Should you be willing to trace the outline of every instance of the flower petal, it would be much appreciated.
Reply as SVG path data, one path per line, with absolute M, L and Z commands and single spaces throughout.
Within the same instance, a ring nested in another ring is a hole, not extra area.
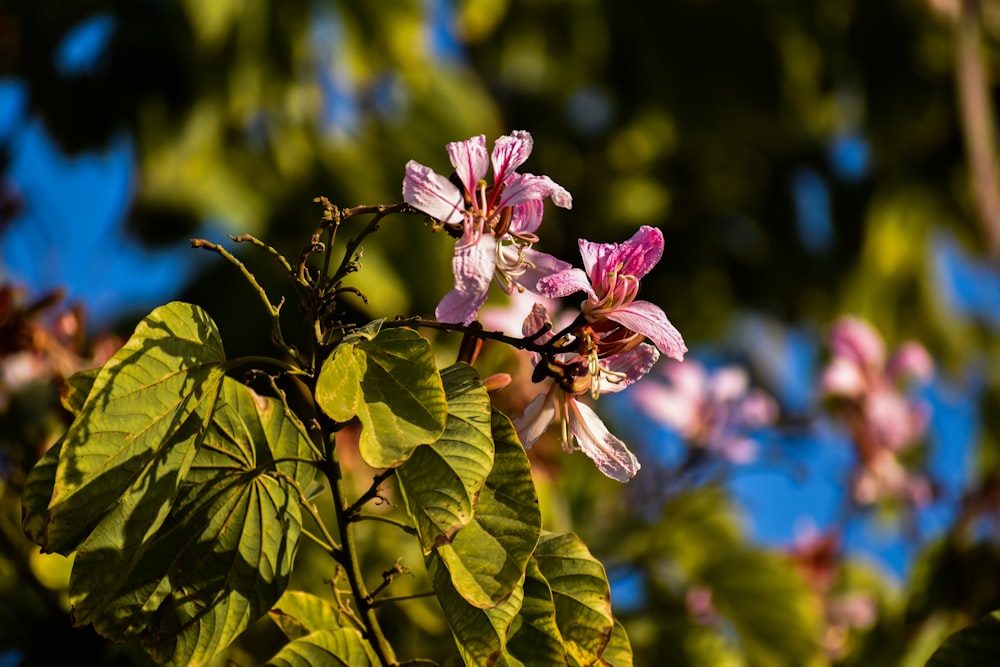
M 551 197 L 554 203 L 563 208 L 572 209 L 572 196 L 564 189 L 547 176 L 543 176 L 528 174 L 512 174 L 507 176 L 506 186 L 495 206 L 498 209 L 510 206 L 515 206 L 533 200 L 541 200 Z
M 605 283 L 608 275 L 608 258 L 617 248 L 617 244 L 608 244 L 596 243 L 583 239 L 579 239 L 578 245 L 586 274 L 593 285 L 598 286 Z
M 478 293 L 487 290 L 496 268 L 496 253 L 497 241 L 495 237 L 490 234 L 483 234 L 474 242 L 468 242 L 467 238 L 472 235 L 467 233 L 456 243 L 452 266 L 455 279 L 455 288 L 461 291 Z
M 510 230 L 511 234 L 529 234 L 533 233 L 537 230 L 541 223 L 544 210 L 544 205 L 542 200 L 531 200 L 512 207 L 512 212 Z
M 484 135 L 477 135 L 465 141 L 448 143 L 447 149 L 451 162 L 460 180 L 465 187 L 468 194 L 475 200 L 474 194 L 479 181 L 484 179 L 488 170 L 489 162 Z
M 515 131 L 508 135 L 499 137 L 495 142 L 491 157 L 494 175 L 494 184 L 499 185 L 505 182 L 509 177 L 515 173 L 517 168 L 525 162 L 530 155 L 533 147 L 533 139 L 528 131 Z
M 539 280 L 536 286 L 538 293 L 544 296 L 553 298 L 562 297 L 583 290 L 596 299 L 587 275 L 581 270 L 577 268 L 571 268 L 545 277 Z
M 633 349 L 623 353 L 613 355 L 602 360 L 602 365 L 613 373 L 625 375 L 620 380 L 613 382 L 602 376 L 600 383 L 600 393 L 616 393 L 624 389 L 646 375 L 652 368 L 661 355 L 654 346 L 643 343 Z
M 606 314 L 607 318 L 649 338 L 664 355 L 678 361 L 682 361 L 687 348 L 679 331 L 670 323 L 662 309 L 654 304 L 644 301 L 634 301 L 633 303 L 614 310 Z
M 537 286 L 541 279 L 572 268 L 570 264 L 546 253 L 527 248 L 522 252 L 523 258 L 527 263 L 522 273 L 517 279 L 517 284 L 533 293 L 538 291 Z M 510 249 L 515 252 L 517 251 L 511 246 L 504 250 Z
M 426 166 L 411 160 L 407 163 L 403 186 L 403 198 L 406 203 L 428 215 L 444 222 L 457 223 L 463 221 L 465 205 L 463 193 L 450 181 Z
M 465 235 L 456 245 L 452 264 L 455 280 L 455 288 L 444 297 L 437 307 L 436 314 L 437 320 L 445 322 L 468 323 L 475 319 L 478 310 L 486 300 L 488 289 L 496 267 L 496 239 L 492 235 L 486 234 L 480 236 L 477 242 L 467 242 L 471 234 L 467 229 Z
M 643 225 L 629 240 L 617 247 L 610 262 L 612 268 L 621 265 L 617 272 L 621 275 L 630 275 L 641 279 L 658 263 L 663 254 L 664 242 L 662 232 L 657 228 Z
M 471 323 L 476 317 L 480 308 L 486 300 L 487 291 L 476 293 L 465 292 L 454 288 L 442 298 L 437 307 L 435 313 L 437 320 L 443 322 L 467 324 Z
M 867 321 L 851 316 L 843 316 L 835 323 L 830 333 L 829 345 L 833 354 L 851 359 L 863 368 L 881 371 L 885 362 L 885 350 L 884 343 L 880 335 Z
M 638 461 L 622 441 L 610 433 L 597 414 L 589 407 L 570 396 L 566 396 L 569 406 L 569 427 L 580 448 L 595 464 L 600 471 L 607 476 L 620 482 L 627 482 L 635 476 L 641 467 Z
M 557 409 L 555 397 L 558 388 L 553 384 L 547 392 L 539 393 L 525 408 L 520 416 L 513 420 L 514 427 L 525 449 L 531 448 L 545 432 L 555 419 L 557 414 Z

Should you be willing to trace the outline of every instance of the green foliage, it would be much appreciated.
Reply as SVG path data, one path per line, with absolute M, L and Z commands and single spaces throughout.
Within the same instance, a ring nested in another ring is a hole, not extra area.
M 316 400 L 320 407 L 334 420 L 346 422 L 357 415 L 363 426 L 360 445 L 362 458 L 373 468 L 394 468 L 407 459 L 419 445 L 434 442 L 444 430 L 447 414 L 447 401 L 428 341 L 412 330 L 401 328 L 379 330 L 377 325 L 351 335 L 340 344 L 323 365 L 316 387 Z
M 494 464 L 494 447 L 491 429 L 489 400 L 475 370 L 463 363 L 442 370 L 441 376 L 448 403 L 448 414 L 443 434 L 435 442 L 417 448 L 397 472 L 400 488 L 409 513 L 415 522 L 422 546 L 427 551 L 452 541 L 458 531 L 467 525 L 472 518 L 474 505 Z
M 931 657 L 925 667 L 960 667 L 995 664 L 1000 658 L 1000 610 L 990 614 L 950 636 Z
M 27 479 L 23 495 L 25 532 L 45 548 L 75 555 L 68 586 L 74 621 L 116 641 L 138 640 L 155 661 L 165 664 L 203 665 L 212 660 L 260 617 L 268 614 L 290 640 L 268 665 L 375 665 L 391 661 L 391 650 L 379 636 L 349 533 L 361 507 L 347 507 L 341 472 L 331 475 L 343 546 L 319 540 L 350 573 L 356 610 L 333 605 L 308 592 L 285 591 L 303 530 L 302 508 L 323 521 L 305 495 L 325 457 L 283 396 L 263 396 L 224 373 L 228 366 L 214 322 L 198 307 L 176 302 L 154 310 L 103 368 L 71 377 L 63 402 L 75 418 L 63 439 L 42 458 Z M 316 403 L 336 426 L 357 416 L 361 422 L 360 453 L 368 463 L 395 466 L 399 488 L 424 554 L 429 580 L 466 664 L 535 664 L 541 655 L 567 664 L 631 664 L 631 654 L 623 627 L 615 628 L 605 571 L 575 535 L 544 533 L 530 463 L 509 419 L 493 407 L 475 369 L 461 362 L 438 372 L 427 340 L 409 328 L 385 328 L 379 320 L 346 335 L 325 360 L 315 384 Z M 379 494 L 374 486 L 358 503 Z M 396 569 L 383 574 L 388 586 Z
M 199 308 L 176 302 L 152 311 L 124 346 L 95 377 L 88 373 L 72 381 L 68 403 L 81 409 L 63 440 L 29 476 L 24 499 L 24 530 L 46 549 L 77 552 L 70 580 L 70 599 L 76 624 L 92 623 L 102 635 L 120 641 L 138 637 L 157 661 L 196 665 L 207 663 L 255 620 L 266 613 L 284 590 L 297 547 L 301 527 L 299 490 L 313 479 L 314 468 L 304 463 L 312 448 L 306 432 L 277 399 L 258 396 L 244 385 L 223 375 L 225 359 L 215 326 Z M 79 398 L 92 377 L 92 387 L 82 406 Z M 72 520 L 75 530 L 61 528 Z
M 319 666 L 342 667 L 362 667 L 375 666 L 380 664 L 370 645 L 357 630 L 350 628 L 337 628 L 320 630 L 295 639 L 280 650 L 267 664 L 277 667 L 314 667 Z

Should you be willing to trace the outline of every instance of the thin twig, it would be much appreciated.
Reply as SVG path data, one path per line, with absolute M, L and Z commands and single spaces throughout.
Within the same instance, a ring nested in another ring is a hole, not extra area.
M 283 297 L 277 305 L 272 304 L 265 290 L 245 265 L 245 264 L 224 248 L 219 245 L 203 239 L 191 239 L 192 247 L 208 249 L 219 254 L 233 265 L 239 269 L 245 278 L 258 294 L 269 313 L 272 321 L 272 341 L 302 367 L 304 364 L 297 350 L 285 342 L 280 325 L 280 310 L 284 302 Z

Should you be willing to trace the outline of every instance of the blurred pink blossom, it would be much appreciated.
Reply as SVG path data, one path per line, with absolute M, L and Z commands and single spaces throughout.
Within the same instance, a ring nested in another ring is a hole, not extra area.
M 906 499 L 919 506 L 930 502 L 931 486 L 925 478 L 906 469 L 896 456 L 925 437 L 929 419 L 929 406 L 904 391 L 908 382 L 927 382 L 933 375 L 935 365 L 923 345 L 913 341 L 906 342 L 887 360 L 883 338 L 865 321 L 847 316 L 837 321 L 831 330 L 829 341 L 831 357 L 820 378 L 820 391 L 848 426 L 860 463 L 855 472 L 853 494 L 856 502 L 870 504 L 886 498 Z
M 778 415 L 777 403 L 763 390 L 750 388 L 748 375 L 745 369 L 735 366 L 727 366 L 711 372 L 696 361 L 690 360 L 682 363 L 664 364 L 658 378 L 650 378 L 635 387 L 632 396 L 637 406 L 651 418 L 675 431 L 691 445 L 716 453 L 735 463 L 748 463 L 757 456 L 757 444 L 747 435 L 748 431 L 774 423 Z

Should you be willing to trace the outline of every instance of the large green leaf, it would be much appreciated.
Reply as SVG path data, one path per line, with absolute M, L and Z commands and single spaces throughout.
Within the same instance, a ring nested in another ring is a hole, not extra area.
M 332 629 L 342 626 L 339 612 L 331 603 L 313 594 L 301 591 L 286 591 L 279 600 L 269 612 L 269 616 L 289 639 L 295 640 L 312 632 L 324 629 Z
M 528 564 L 523 585 L 523 600 L 520 612 L 514 622 L 507 645 L 508 652 L 528 664 L 568 665 L 566 650 L 555 617 L 556 612 L 551 589 L 538 567 L 537 560 L 532 558 Z
M 157 308 L 140 323 L 128 341 L 100 370 L 78 416 L 64 436 L 40 545 L 46 550 L 66 553 L 75 550 L 101 517 L 131 488 L 130 502 L 137 507 L 145 493 L 156 493 L 168 505 L 193 458 L 194 439 L 182 438 L 179 442 L 193 451 L 164 453 L 163 449 L 178 446 L 173 437 L 202 402 L 213 402 L 223 375 L 224 354 L 216 327 L 209 317 L 197 306 L 176 302 Z M 28 514 L 34 514 L 37 508 L 27 508 Z
M 544 533 L 539 540 L 535 553 L 540 571 L 552 591 L 556 622 L 570 656 L 582 665 L 590 665 L 599 660 L 609 643 L 614 626 L 610 602 L 610 589 L 604 568 L 590 553 L 585 544 L 574 534 Z
M 219 476 L 213 483 L 192 486 L 171 527 L 157 536 L 157 548 L 150 550 L 149 562 L 136 567 L 136 573 L 162 573 L 156 584 L 156 593 L 170 589 L 142 636 L 143 646 L 157 662 L 193 666 L 205 664 L 256 620 L 268 611 L 286 587 L 301 530 L 298 496 L 286 481 L 260 471 Z M 156 602 L 158 594 L 141 597 Z
M 407 459 L 417 446 L 433 442 L 439 438 L 444 430 L 447 413 L 446 397 L 429 342 L 415 331 L 404 328 L 394 328 L 373 332 L 374 326 L 342 342 L 323 364 L 316 386 L 316 400 L 325 413 L 337 421 L 346 421 L 358 416 L 363 428 L 360 440 L 360 453 L 365 462 L 376 468 L 395 467 Z
M 316 631 L 295 640 L 284 646 L 266 665 L 278 667 L 374 667 L 381 664 L 370 645 L 357 630 L 350 628 L 336 628 Z
M 494 449 L 491 432 L 491 408 L 488 395 L 475 370 L 465 364 L 457 364 L 442 371 L 441 375 L 448 402 L 448 415 L 444 432 L 435 443 L 418 447 L 410 458 L 397 469 L 397 476 L 407 510 L 415 522 L 420 540 L 425 552 L 437 546 L 450 542 L 458 530 L 466 525 L 472 517 L 475 502 L 493 465 Z
M 283 414 L 280 401 L 258 396 L 239 382 L 227 377 L 201 444 L 174 504 L 159 530 L 147 539 L 129 542 L 129 522 L 109 512 L 80 549 L 70 579 L 70 596 L 77 624 L 91 622 L 102 635 L 120 641 L 138 636 L 157 661 L 196 665 L 207 662 L 273 605 L 286 587 L 301 528 L 298 489 L 314 476 L 311 466 L 275 459 L 296 454 L 306 456 L 309 446 L 304 432 Z
M 505 647 L 512 623 L 521 607 L 522 599 L 522 588 L 519 581 L 505 601 L 488 609 L 472 605 L 454 587 L 451 576 L 436 553 L 432 553 L 427 559 L 426 563 L 433 587 L 456 640 L 460 655 L 468 667 L 487 667 L 495 665 L 499 667 L 513 667 L 523 664 L 506 651 Z
M 471 604 L 485 608 L 495 606 L 507 597 L 522 579 L 540 533 L 541 518 L 529 462 L 509 418 L 493 409 L 491 421 L 495 449 L 494 464 L 479 496 L 472 521 L 458 532 L 450 543 L 440 545 L 435 551 L 449 571 L 455 589 Z

